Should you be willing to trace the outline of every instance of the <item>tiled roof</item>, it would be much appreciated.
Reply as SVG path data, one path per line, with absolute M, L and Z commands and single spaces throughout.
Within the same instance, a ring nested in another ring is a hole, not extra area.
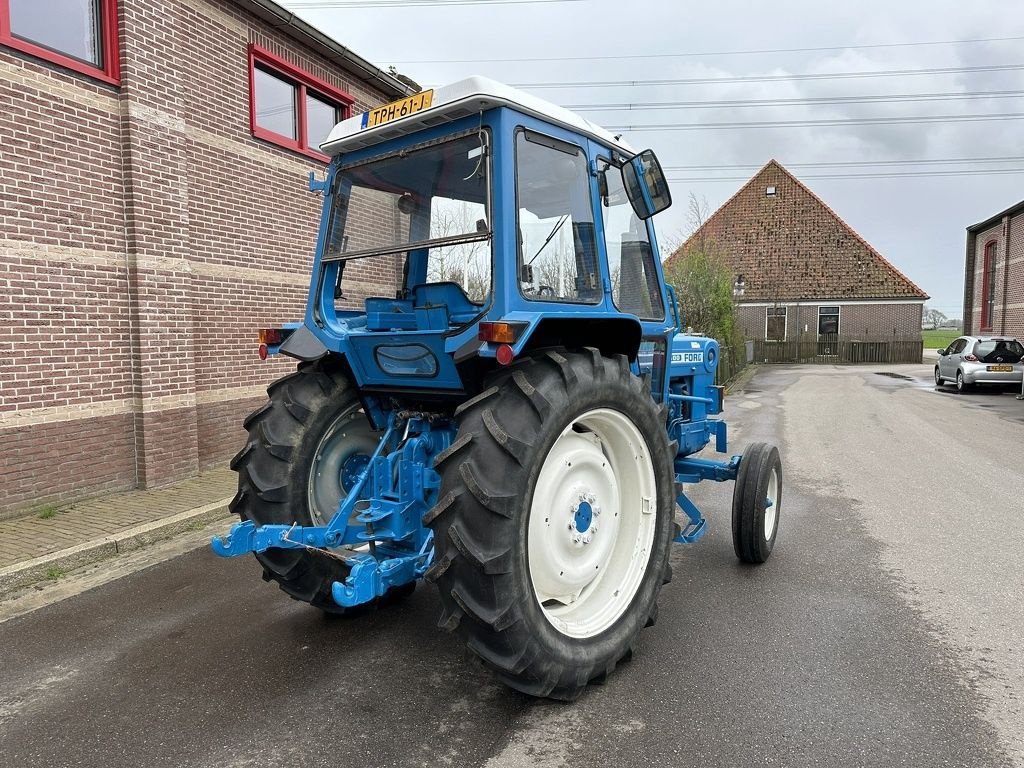
M 886 260 L 819 198 L 776 161 L 772 160 L 711 216 L 678 250 L 677 254 L 699 240 L 709 237 L 736 276 L 742 275 L 745 285 L 742 301 L 766 301 L 812 299 L 928 299 L 928 295 Z M 766 194 L 774 186 L 774 195 Z

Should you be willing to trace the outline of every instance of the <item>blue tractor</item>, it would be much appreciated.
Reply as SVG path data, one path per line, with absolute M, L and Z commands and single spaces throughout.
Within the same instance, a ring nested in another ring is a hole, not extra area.
M 705 532 L 705 520 L 684 490 L 686 483 L 735 480 L 731 526 L 736 554 L 745 563 L 764 563 L 777 537 L 783 473 L 777 448 L 760 443 L 725 461 L 695 457 L 714 438 L 717 452 L 727 451 L 722 388 L 715 383 L 720 345 L 711 338 L 683 333 L 674 294 L 664 282 L 651 217 L 671 204 L 668 186 L 653 152 L 639 152 L 574 113 L 488 79 L 472 78 L 377 108 L 339 123 L 321 148 L 332 157 L 325 182 L 310 179 L 311 190 L 323 192 L 323 211 L 304 322 L 261 332 L 260 356 L 284 354 L 300 360 L 297 370 L 268 387 L 268 402 L 246 419 L 247 444 L 231 463 L 240 480 L 232 508 L 242 520 L 211 546 L 221 556 L 255 553 L 269 579 L 295 598 L 336 613 L 409 594 L 420 577 L 438 586 L 443 610 L 439 626 L 460 634 L 471 652 L 507 684 L 530 695 L 572 700 L 631 654 L 641 629 L 655 623 L 659 591 L 671 578 L 671 543 L 695 543 Z M 371 294 L 393 277 L 392 288 L 348 311 L 344 290 Z

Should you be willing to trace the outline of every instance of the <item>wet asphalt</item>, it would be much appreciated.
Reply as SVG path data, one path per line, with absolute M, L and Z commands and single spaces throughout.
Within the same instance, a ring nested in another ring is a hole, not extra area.
M 786 469 L 780 536 L 772 557 L 763 567 L 742 566 L 733 555 L 729 523 L 730 485 L 703 484 L 695 493 L 712 529 L 701 543 L 673 551 L 675 578 L 661 593 L 659 622 L 644 632 L 634 659 L 572 705 L 533 700 L 503 687 L 466 658 L 456 639 L 435 627 L 441 605 L 431 586 L 423 584 L 406 601 L 359 616 L 332 620 L 263 582 L 253 559 L 220 560 L 202 548 L 0 625 L 0 766 L 619 766 L 1013 766 L 988 696 L 976 685 L 981 671 L 948 629 L 915 598 L 915 584 L 889 561 L 886 535 L 846 492 L 842 465 L 812 472 L 787 464 L 788 455 L 813 451 L 801 429 L 800 368 L 765 370 L 726 404 L 736 450 L 755 439 L 779 443 Z M 888 397 L 886 387 L 946 403 L 912 378 L 856 387 L 857 397 Z M 859 408 L 847 391 L 820 433 L 841 436 L 845 409 Z M 877 458 L 879 471 L 902 471 L 885 453 Z M 786 443 L 797 432 L 805 442 L 798 449 Z M 821 390 L 807 390 L 821 409 Z

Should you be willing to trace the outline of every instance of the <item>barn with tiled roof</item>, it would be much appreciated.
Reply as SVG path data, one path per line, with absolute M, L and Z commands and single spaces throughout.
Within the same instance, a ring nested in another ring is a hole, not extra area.
M 887 260 L 834 212 L 831 208 L 780 164 L 773 159 L 710 217 L 668 260 L 676 259 L 688 249 L 707 244 L 720 255 L 734 275 L 739 324 L 748 339 L 784 342 L 920 340 L 922 306 L 928 295 Z

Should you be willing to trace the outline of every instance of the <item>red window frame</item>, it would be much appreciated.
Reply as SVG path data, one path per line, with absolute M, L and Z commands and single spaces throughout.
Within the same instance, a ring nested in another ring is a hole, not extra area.
M 100 13 L 100 33 L 102 52 L 102 66 L 95 66 L 38 44 L 14 36 L 11 28 L 10 15 L 10 0 L 0 0 L 0 44 L 106 83 L 114 85 L 120 85 L 118 18 L 118 0 L 94 0 L 98 5 Z
M 294 65 L 264 48 L 251 44 L 249 48 L 249 98 L 250 128 L 254 137 L 277 145 L 324 162 L 329 161 L 329 157 L 307 145 L 306 106 L 306 95 L 308 90 L 314 96 L 337 105 L 342 120 L 350 116 L 354 97 Z M 258 65 L 296 86 L 296 128 L 297 140 L 261 127 L 256 122 L 255 70 Z
M 997 240 L 991 240 L 984 245 L 983 268 L 981 286 L 981 319 L 980 326 L 981 330 L 991 331 L 992 327 L 996 289 L 995 272 L 995 265 L 997 244 Z

